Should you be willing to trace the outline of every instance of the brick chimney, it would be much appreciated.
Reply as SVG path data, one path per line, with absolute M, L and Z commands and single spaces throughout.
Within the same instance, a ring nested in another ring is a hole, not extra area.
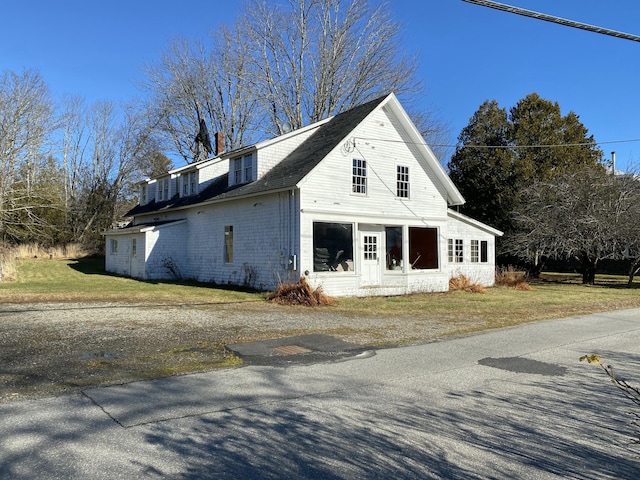
M 214 135 L 214 154 L 215 156 L 219 155 L 224 152 L 225 148 L 224 147 L 224 133 L 222 132 L 216 132 Z

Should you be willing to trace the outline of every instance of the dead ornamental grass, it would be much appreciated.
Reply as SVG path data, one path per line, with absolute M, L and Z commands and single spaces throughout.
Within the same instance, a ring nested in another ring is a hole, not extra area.
M 457 275 L 459 276 L 454 277 L 449 280 L 449 291 L 464 291 L 472 293 L 479 293 L 483 294 L 486 293 L 486 289 L 483 286 L 476 282 L 474 282 L 468 277 L 462 274 Z
M 499 268 L 496 273 L 496 285 L 514 289 L 521 291 L 529 291 L 534 290 L 527 281 L 525 273 L 517 270 L 512 266 L 509 266 L 505 268 Z
M 275 291 L 268 296 L 269 301 L 282 305 L 293 305 L 316 306 L 330 305 L 334 304 L 334 299 L 323 292 L 321 287 L 314 289 L 310 286 L 305 277 L 301 277 L 300 281 L 296 284 L 280 284 Z

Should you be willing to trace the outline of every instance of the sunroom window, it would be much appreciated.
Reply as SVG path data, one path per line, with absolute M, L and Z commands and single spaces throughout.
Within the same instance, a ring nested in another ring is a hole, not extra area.
M 327 272 L 332 271 L 337 272 L 354 271 L 353 254 L 353 224 L 343 223 L 314 222 L 313 227 L 313 247 L 314 254 L 313 261 L 314 265 L 313 272 Z
M 409 262 L 412 269 L 435 269 L 439 268 L 438 237 L 438 232 L 436 228 L 409 227 Z

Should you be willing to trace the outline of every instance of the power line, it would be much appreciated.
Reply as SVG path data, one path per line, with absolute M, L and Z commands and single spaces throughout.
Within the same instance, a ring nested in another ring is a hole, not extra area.
M 640 42 L 640 36 L 617 31 L 567 19 L 512 6 L 507 5 L 488 0 L 462 0 L 462 1 L 499 10 L 520 15 L 579 29 L 633 41 Z
M 572 143 L 558 144 L 515 145 L 470 145 L 466 144 L 462 145 L 456 144 L 428 144 L 425 142 L 409 142 L 402 140 L 382 139 L 378 138 L 354 137 L 354 140 L 387 142 L 390 143 L 400 143 L 410 145 L 426 145 L 435 147 L 456 148 L 484 148 L 505 149 L 528 148 L 553 148 L 570 147 L 593 146 L 601 145 L 625 143 L 640 142 L 640 138 L 632 139 L 597 142 Z

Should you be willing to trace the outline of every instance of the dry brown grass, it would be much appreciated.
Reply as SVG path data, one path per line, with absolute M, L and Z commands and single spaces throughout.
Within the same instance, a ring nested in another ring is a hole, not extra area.
M 296 284 L 282 284 L 267 298 L 277 304 L 286 305 L 320 306 L 327 305 L 333 305 L 334 299 L 323 292 L 321 287 L 314 289 L 310 286 L 305 277 L 301 277 L 300 281 Z
M 52 247 L 45 247 L 36 243 L 32 243 L 30 244 L 24 244 L 13 247 L 10 250 L 15 258 L 19 259 L 36 258 L 63 259 L 79 258 L 92 254 L 81 245 L 76 243 Z
M 73 259 L 82 258 L 91 254 L 82 245 L 75 243 L 53 247 L 45 247 L 35 243 L 6 247 L 0 246 L 0 281 L 9 282 L 17 280 L 18 261 L 28 259 Z
M 8 249 L 0 247 L 0 281 L 6 281 L 4 282 L 14 281 L 17 277 L 17 269 L 15 257 L 13 253 Z
M 529 291 L 534 290 L 527 281 L 525 273 L 517 270 L 512 266 L 498 269 L 496 275 L 496 285 L 497 285 L 521 291 Z
M 486 290 L 483 286 L 476 282 L 474 282 L 469 278 L 463 274 L 459 274 L 458 276 L 454 277 L 449 280 L 449 287 L 450 291 L 464 291 L 472 293 L 486 293 Z

